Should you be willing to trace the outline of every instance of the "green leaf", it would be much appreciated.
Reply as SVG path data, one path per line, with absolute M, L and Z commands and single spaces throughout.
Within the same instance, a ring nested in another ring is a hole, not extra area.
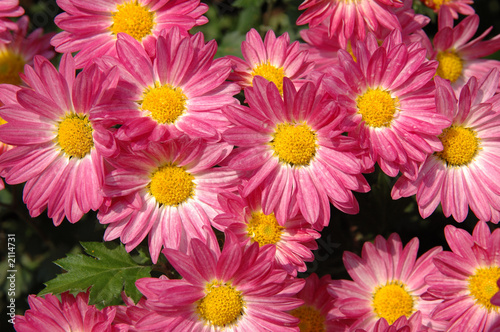
M 137 303 L 142 296 L 135 285 L 135 281 L 141 278 L 150 277 L 151 266 L 140 265 L 136 262 L 147 263 L 142 254 L 135 259 L 127 252 L 122 244 L 94 242 L 80 242 L 87 255 L 81 254 L 70 254 L 66 257 L 53 262 L 68 272 L 60 274 L 45 284 L 46 288 L 38 294 L 42 295 L 50 293 L 59 294 L 68 290 L 73 293 L 85 291 L 90 287 L 89 304 L 94 304 L 100 308 L 121 303 L 121 294 L 122 290 Z

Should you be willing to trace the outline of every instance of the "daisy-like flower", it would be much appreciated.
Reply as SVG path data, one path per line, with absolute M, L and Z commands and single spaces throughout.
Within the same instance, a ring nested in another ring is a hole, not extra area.
M 484 33 L 472 40 L 470 39 L 476 34 L 479 24 L 479 15 L 472 15 L 464 18 L 457 26 L 453 27 L 453 18 L 448 14 L 444 14 L 439 17 L 439 29 L 433 40 L 433 49 L 430 42 L 424 43 L 428 48 L 428 58 L 437 60 L 439 64 L 436 75 L 449 80 L 457 94 L 460 89 L 471 77 L 475 77 L 480 80 L 493 68 L 500 70 L 500 61 L 492 59 L 485 59 L 483 58 L 500 50 L 500 34 L 489 40 L 482 40 L 486 37 L 493 27 L 488 28 Z M 500 93 L 500 85 L 496 90 Z
M 288 218 L 293 217 L 297 206 L 306 220 L 319 230 L 328 224 L 330 217 L 329 200 L 334 206 L 347 213 L 358 213 L 359 207 L 351 190 L 365 192 L 369 191 L 369 185 L 361 174 L 364 170 L 355 153 L 359 150 L 355 140 L 342 135 L 343 131 L 339 126 L 343 116 L 333 99 L 329 98 L 322 83 L 307 82 L 297 92 L 290 78 L 284 78 L 283 97 L 274 83 L 257 76 L 253 82 L 253 86 L 246 89 L 245 94 L 250 107 L 240 106 L 229 106 L 223 109 L 227 117 L 235 126 L 226 130 L 223 134 L 224 140 L 238 147 L 228 162 L 228 166 L 236 170 L 248 172 L 248 180 L 241 194 L 245 197 L 262 185 L 262 193 L 261 204 L 263 213 L 267 215 L 273 213 L 282 227 Z
M 170 331 L 174 332 L 191 331 L 243 331 L 247 332 L 262 331 L 298 331 L 297 324 L 299 320 L 286 312 L 300 307 L 303 301 L 293 296 L 304 286 L 303 279 L 291 279 L 284 270 L 273 268 L 275 246 L 267 246 L 260 248 L 257 243 L 247 247 L 242 247 L 237 239 L 230 231 L 226 232 L 224 247 L 221 252 L 212 230 L 206 228 L 209 240 L 206 245 L 197 239 L 191 240 L 187 254 L 171 249 L 164 249 L 163 252 L 170 263 L 183 278 L 176 280 L 170 280 L 166 278 L 143 278 L 136 281 L 136 286 L 146 298 L 144 305 L 152 311 L 134 325 L 140 330 L 149 331 Z
M 347 331 L 347 325 L 332 318 L 330 313 L 334 308 L 334 298 L 328 293 L 327 288 L 331 281 L 330 275 L 326 275 L 320 278 L 313 272 L 309 277 L 306 278 L 304 288 L 297 294 L 297 298 L 302 299 L 304 304 L 290 312 L 294 316 L 300 319 L 299 326 L 301 332 L 313 332 L 317 331 L 332 332 L 336 332 Z
M 34 331 L 49 332 L 83 331 L 104 332 L 109 332 L 113 331 L 112 324 L 116 310 L 114 307 L 107 307 L 102 310 L 97 309 L 94 305 L 88 305 L 89 293 L 79 293 L 76 297 L 67 292 L 61 294 L 61 301 L 56 295 L 48 294 L 43 297 L 32 295 L 28 296 L 28 302 L 31 308 L 25 312 L 24 316 L 18 315 L 15 318 L 14 328 L 18 332 L 32 332 Z
M 486 223 L 479 221 L 475 226 L 472 236 L 466 231 L 458 229 L 451 225 L 445 226 L 445 236 L 452 252 L 442 252 L 435 256 L 434 261 L 437 271 L 425 278 L 429 286 L 427 291 L 430 297 L 444 301 L 437 305 L 432 314 L 432 318 L 450 322 L 445 331 L 453 332 L 464 331 L 472 332 L 491 331 L 492 327 L 500 322 L 500 306 L 493 304 L 491 300 L 495 293 L 499 291 L 497 281 L 500 277 L 500 229 L 496 229 L 492 234 Z
M 302 78 L 312 69 L 313 63 L 307 59 L 307 52 L 300 50 L 300 46 L 298 41 L 294 42 L 290 45 L 290 38 L 287 32 L 276 38 L 274 31 L 270 30 L 266 33 L 264 41 L 255 29 L 251 29 L 246 36 L 246 40 L 242 42 L 241 49 L 243 54 L 244 60 L 233 56 L 227 56 L 233 61 L 233 71 L 229 77 L 229 79 L 237 83 L 243 88 L 251 86 L 255 76 L 261 76 L 275 83 L 281 94 L 283 90 L 283 78 L 286 77 L 290 79 L 299 87 L 302 82 Z
M 81 68 L 90 62 L 92 58 L 97 58 L 103 55 L 115 56 L 117 35 L 121 32 L 128 34 L 143 44 L 147 44 L 151 42 L 159 35 L 162 30 L 177 26 L 187 31 L 195 26 L 205 24 L 208 20 L 203 15 L 209 8 L 198 0 L 105 0 L 97 1 L 77 0 L 57 0 L 58 5 L 65 12 L 58 15 L 55 19 L 57 26 L 63 30 L 52 39 L 51 43 L 56 47 L 56 51 L 62 53 L 80 51 L 75 57 L 77 67 Z
M 270 244 L 276 246 L 276 254 L 275 261 L 277 265 L 285 270 L 291 275 L 296 276 L 297 272 L 305 272 L 307 268 L 304 262 L 310 262 L 314 260 L 314 256 L 312 251 L 318 248 L 316 241 L 320 236 L 304 218 L 299 215 L 287 220 L 284 225 L 280 225 L 276 219 L 274 213 L 268 214 L 263 214 L 261 206 L 261 191 L 258 189 L 245 198 L 233 193 L 227 193 L 219 195 L 219 200 L 223 212 L 214 218 L 213 226 L 222 231 L 230 230 L 235 234 L 243 245 L 249 245 L 257 241 L 260 247 Z
M 201 138 L 215 141 L 220 140 L 220 132 L 230 124 L 221 111 L 221 107 L 228 104 L 239 104 L 238 100 L 232 97 L 240 91 L 239 85 L 225 81 L 231 71 L 230 59 L 213 59 L 217 46 L 214 40 L 205 44 L 203 34 L 199 33 L 192 37 L 182 35 L 179 29 L 175 28 L 164 35 L 159 36 L 156 43 L 156 58 L 151 60 L 141 44 L 126 34 L 119 34 L 117 44 L 118 59 L 107 58 L 103 60 L 108 66 L 116 64 L 120 68 L 124 81 L 119 86 L 117 97 L 129 101 L 127 108 L 111 112 L 104 108 L 98 116 L 109 120 L 114 119 L 116 124 L 122 125 L 115 136 L 121 140 L 130 141 L 134 149 L 142 149 L 151 141 L 161 142 L 187 134 L 192 138 Z
M 359 40 L 364 40 L 367 32 L 371 32 L 376 30 L 381 26 L 391 29 L 401 29 L 398 19 L 394 13 L 394 9 L 402 6 L 404 1 L 398 0 L 365 0 L 355 1 L 333 0 L 305 0 L 298 8 L 305 11 L 297 20 L 297 25 L 309 24 L 311 28 L 322 24 L 326 21 L 329 28 L 329 35 L 343 34 L 345 40 L 349 40 L 355 34 Z
M 325 85 L 330 93 L 338 98 L 339 104 L 348 112 L 347 119 L 349 123 L 348 134 L 358 140 L 361 147 L 367 150 L 368 157 L 366 168 L 373 167 L 375 161 L 388 176 L 396 177 L 400 171 L 411 178 L 416 177 L 418 166 L 429 154 L 442 149 L 442 145 L 437 137 L 450 121 L 443 116 L 435 112 L 434 95 L 435 86 L 432 81 L 437 65 L 436 61 L 428 61 L 425 57 L 426 51 L 416 43 L 406 44 L 402 42 L 401 31 L 395 30 L 379 46 L 374 34 L 369 34 L 365 43 L 359 41 L 354 49 L 355 60 L 347 51 L 338 50 L 339 65 L 328 68 L 328 76 L 324 79 Z
M 48 60 L 38 55 L 34 60 L 34 68 L 26 65 L 23 79 L 29 87 L 20 87 L 9 85 L 1 85 L 0 101 L 5 104 L 0 110 L 0 115 L 7 123 L 0 126 L 0 141 L 16 146 L 0 156 L 0 174 L 10 185 L 25 182 L 23 199 L 33 217 L 38 216 L 46 208 L 49 217 L 53 219 L 55 225 L 59 225 L 65 216 L 72 223 L 76 222 L 90 210 L 98 210 L 103 200 L 101 189 L 103 179 L 104 167 L 101 151 L 106 151 L 109 143 L 109 135 L 99 130 L 99 124 L 92 119 L 92 110 L 113 102 L 113 93 L 119 77 L 116 69 L 103 72 L 94 65 L 87 68 L 75 77 L 75 66 L 72 56 L 67 54 L 62 57 L 58 72 Z
M 10 41 L 11 37 L 7 30 L 17 30 L 17 24 L 8 18 L 18 17 L 24 14 L 24 9 L 19 6 L 19 0 L 4 0 L 0 2 L 0 43 L 6 43 Z
M 451 120 L 451 125 L 444 129 L 439 137 L 443 145 L 443 150 L 430 155 L 421 166 L 416 179 L 411 180 L 403 176 L 396 183 L 392 191 L 393 199 L 415 195 L 421 216 L 426 219 L 440 203 L 445 217 L 453 216 L 456 221 L 461 222 L 467 217 L 469 207 L 479 219 L 496 223 L 500 220 L 500 183 L 491 180 L 500 177 L 500 164 L 498 158 L 500 154 L 500 134 L 497 129 L 500 125 L 500 104 L 497 97 L 493 97 L 499 80 L 499 71 L 494 70 L 480 83 L 474 76 L 461 90 L 458 101 L 449 82 L 438 77 L 434 78 L 437 86 L 436 99 L 437 111 Z
M 475 14 L 475 10 L 471 5 L 473 4 L 474 0 L 423 0 L 422 3 L 426 6 L 430 8 L 436 13 L 442 16 L 444 11 L 451 15 L 454 19 L 458 19 L 458 14 L 466 15 L 466 16 Z
M 103 189 L 106 196 L 112 198 L 110 205 L 99 210 L 98 218 L 101 223 L 107 225 L 104 240 L 110 241 L 119 237 L 128 252 L 134 249 L 149 234 L 149 249 L 153 262 L 156 263 L 162 247 L 185 250 L 186 244 L 193 238 L 205 239 L 203 226 L 210 226 L 210 222 L 220 211 L 217 199 L 217 193 L 236 188 L 238 177 L 236 172 L 215 166 L 230 153 L 232 147 L 225 143 L 205 144 L 201 139 L 191 140 L 185 137 L 160 144 L 152 143 L 145 151 L 122 151 L 118 159 L 109 160 L 116 169 L 107 174 Z
M 439 246 L 428 251 L 417 259 L 417 255 L 419 243 L 418 238 L 414 238 L 403 248 L 401 240 L 397 234 L 393 232 L 387 241 L 381 236 L 377 236 L 374 243 L 366 242 L 363 246 L 361 257 L 346 251 L 343 256 L 344 264 L 353 281 L 347 280 L 332 280 L 328 290 L 331 295 L 337 298 L 332 315 L 338 319 L 347 319 L 354 320 L 349 329 L 354 332 L 357 328 L 371 331 L 380 319 L 384 318 L 390 326 L 403 316 L 408 318 L 418 311 L 421 312 L 423 325 L 430 328 L 432 324 L 429 315 L 437 301 L 433 300 L 425 300 L 419 297 L 427 291 L 428 286 L 424 281 L 424 277 L 437 270 L 431 260 L 443 249 Z

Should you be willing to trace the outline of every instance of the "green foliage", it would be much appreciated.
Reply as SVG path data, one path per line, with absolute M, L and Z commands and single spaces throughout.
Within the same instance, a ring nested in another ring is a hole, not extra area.
M 85 291 L 90 287 L 89 304 L 94 304 L 99 308 L 122 303 L 120 295 L 122 291 L 136 302 L 140 299 L 141 295 L 135 285 L 135 281 L 140 278 L 149 277 L 152 267 L 148 257 L 141 254 L 134 256 L 129 255 L 122 244 L 91 242 L 80 242 L 87 255 L 81 254 L 70 254 L 66 257 L 53 262 L 67 271 L 46 283 L 46 288 L 37 295 L 44 295 L 49 293 L 58 294 L 68 290 L 73 293 Z

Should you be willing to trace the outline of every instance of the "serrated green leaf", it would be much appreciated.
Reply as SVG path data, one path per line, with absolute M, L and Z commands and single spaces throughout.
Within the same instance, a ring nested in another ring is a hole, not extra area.
M 88 255 L 78 254 L 70 254 L 66 257 L 53 262 L 68 272 L 60 274 L 45 284 L 47 287 L 38 294 L 43 295 L 48 293 L 59 294 L 68 290 L 73 293 L 85 291 L 90 287 L 89 304 L 93 304 L 100 308 L 119 303 L 122 290 L 131 298 L 136 302 L 141 298 L 141 294 L 135 286 L 135 281 L 141 278 L 150 277 L 151 266 L 139 265 L 125 249 L 123 245 L 118 245 L 114 243 L 88 242 L 80 243 Z M 138 261 L 147 262 L 143 258 Z

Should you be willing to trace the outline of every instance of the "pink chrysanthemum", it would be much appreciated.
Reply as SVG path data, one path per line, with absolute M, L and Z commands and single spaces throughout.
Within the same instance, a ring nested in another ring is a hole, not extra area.
M 337 320 L 333 319 L 330 313 L 334 308 L 334 300 L 331 295 L 326 291 L 331 281 L 330 275 L 326 275 L 320 278 L 313 272 L 309 277 L 306 278 L 304 288 L 297 294 L 297 298 L 302 299 L 305 303 L 298 308 L 291 311 L 292 315 L 300 319 L 299 326 L 301 332 L 311 332 L 315 331 L 334 332 L 342 332 L 347 331 L 347 325 Z
M 138 321 L 135 326 L 140 330 L 149 331 L 170 331 L 174 332 L 193 331 L 242 331 L 246 332 L 265 331 L 298 331 L 297 324 L 299 320 L 286 312 L 295 309 L 301 305 L 304 301 L 293 297 L 304 285 L 303 279 L 291 279 L 284 270 L 273 268 L 275 246 L 267 246 L 260 248 L 256 243 L 247 247 L 242 247 L 237 239 L 230 231 L 226 232 L 224 247 L 222 253 L 211 229 L 207 229 L 209 241 L 205 244 L 196 238 L 192 240 L 187 254 L 171 249 L 164 249 L 163 252 L 170 263 L 183 278 L 179 280 L 170 280 L 166 278 L 144 278 L 137 281 L 136 286 L 146 298 L 144 305 L 152 312 Z
M 417 311 L 408 318 L 406 316 L 402 316 L 396 320 L 393 324 L 390 325 L 385 318 L 379 319 L 371 330 L 360 329 L 356 329 L 355 332 L 416 332 L 429 331 L 433 331 L 436 329 L 429 329 L 423 328 L 422 321 L 422 315 L 420 311 Z
M 346 280 L 333 280 L 328 290 L 336 299 L 335 303 L 336 307 L 332 313 L 337 319 L 346 319 L 353 320 L 349 330 L 354 331 L 359 328 L 371 331 L 378 321 L 383 318 L 391 325 L 402 316 L 409 317 L 419 310 L 422 315 L 422 322 L 424 326 L 431 327 L 432 323 L 429 316 L 431 310 L 435 307 L 436 301 L 427 301 L 419 297 L 427 291 L 428 286 L 424 281 L 425 276 L 437 270 L 432 263 L 433 256 L 442 251 L 442 247 L 435 247 L 416 259 L 419 243 L 418 238 L 413 238 L 403 249 L 401 240 L 397 234 L 393 233 L 387 241 L 381 236 L 377 236 L 374 243 L 366 242 L 363 246 L 361 257 L 346 251 L 343 256 L 344 264 L 349 274 L 354 281 Z
M 195 26 L 205 24 L 208 20 L 203 15 L 209 7 L 198 0 L 104 0 L 98 1 L 76 0 L 58 0 L 57 3 L 64 12 L 55 18 L 55 23 L 64 31 L 55 36 L 51 42 L 59 53 L 80 51 L 75 57 L 77 67 L 81 68 L 88 64 L 92 58 L 97 58 L 103 55 L 116 56 L 116 50 L 115 46 L 118 33 L 122 32 L 130 35 L 143 44 L 147 44 L 153 41 L 163 29 L 167 30 L 177 26 L 187 31 Z
M 283 99 L 275 84 L 258 76 L 254 78 L 253 87 L 248 87 L 245 92 L 249 107 L 241 106 L 229 106 L 223 109 L 227 117 L 235 126 L 226 130 L 222 137 L 231 144 L 238 146 L 228 163 L 229 168 L 248 172 L 249 181 L 245 185 L 241 195 L 247 196 L 259 186 L 263 186 L 261 202 L 263 212 L 267 215 L 274 213 L 280 225 L 284 225 L 287 219 L 294 216 L 298 208 L 306 220 L 319 230 L 328 224 L 330 217 L 330 202 L 345 213 L 357 213 L 359 208 L 356 200 L 351 190 L 365 192 L 369 191 L 369 185 L 361 174 L 363 170 L 355 153 L 359 150 L 355 141 L 344 135 L 338 124 L 344 119 L 335 102 L 327 96 L 322 83 L 314 84 L 308 81 L 297 92 L 291 80 L 284 78 Z
M 201 138 L 214 141 L 220 140 L 221 132 L 230 124 L 222 113 L 220 108 L 229 104 L 238 104 L 238 100 L 232 96 L 241 91 L 237 84 L 225 82 L 231 70 L 230 60 L 226 59 L 213 60 L 217 47 L 214 40 L 205 44 L 203 34 L 199 33 L 192 37 L 182 36 L 179 29 L 174 28 L 164 35 L 159 36 L 156 43 L 156 57 L 152 60 L 138 41 L 125 34 L 119 34 L 116 46 L 119 59 L 109 58 L 101 59 L 105 66 L 117 65 L 121 71 L 124 81 L 120 83 L 117 98 L 129 101 L 126 109 L 120 109 L 113 112 L 103 108 L 98 116 L 109 120 L 121 125 L 116 134 L 117 139 L 131 142 L 134 150 L 142 149 L 151 141 L 164 142 L 168 139 L 176 138 L 186 134 L 192 138 Z
M 439 64 L 436 75 L 441 77 L 450 81 L 458 96 L 460 89 L 471 77 L 475 77 L 479 80 L 486 76 L 491 69 L 496 68 L 500 71 L 500 61 L 492 59 L 484 59 L 484 57 L 491 55 L 500 49 L 500 34 L 489 40 L 482 40 L 486 37 L 493 27 L 491 27 L 475 39 L 471 40 L 476 33 L 479 25 L 479 15 L 471 15 L 462 20 L 457 26 L 453 27 L 454 22 L 452 16 L 443 14 L 439 19 L 439 29 L 433 39 L 433 48 L 428 40 L 424 43 L 428 49 L 428 58 L 437 60 Z M 496 90 L 500 93 L 500 85 Z
M 429 285 L 427 297 L 444 301 L 437 305 L 432 314 L 432 318 L 449 322 L 446 331 L 451 332 L 459 332 L 463 331 L 474 332 L 491 331 L 492 326 L 500 323 L 500 306 L 492 304 L 490 300 L 499 289 L 496 282 L 500 277 L 500 229 L 496 229 L 492 234 L 486 223 L 479 221 L 475 227 L 472 236 L 468 232 L 449 225 L 445 227 L 445 235 L 452 252 L 442 252 L 435 256 L 434 263 L 438 270 L 424 279 Z
M 10 41 L 11 37 L 7 30 L 17 30 L 17 25 L 12 21 L 8 18 L 14 17 L 18 17 L 24 14 L 24 9 L 19 6 L 19 0 L 2 0 L 0 3 L 0 43 L 6 43 Z
M 393 177 L 397 176 L 400 171 L 409 177 L 416 177 L 418 166 L 429 154 L 442 149 L 442 145 L 437 137 L 445 127 L 449 125 L 449 120 L 435 112 L 434 95 L 435 86 L 432 81 L 438 62 L 425 60 L 425 50 L 416 43 L 407 45 L 402 42 L 401 31 L 394 30 L 379 46 L 373 34 L 368 35 L 366 43 L 358 42 L 354 49 L 356 62 L 349 53 L 339 49 L 338 54 L 340 65 L 327 68 L 329 76 L 325 77 L 325 85 L 331 94 L 338 97 L 339 104 L 349 113 L 346 119 L 349 123 L 348 134 L 358 140 L 361 147 L 366 149 L 369 159 L 365 160 L 367 169 L 377 163 L 386 174 Z
M 103 189 L 106 196 L 112 198 L 110 205 L 99 210 L 98 218 L 101 223 L 108 225 L 104 237 L 107 242 L 120 237 L 127 251 L 134 249 L 149 234 L 149 248 L 152 260 L 156 263 L 162 247 L 184 250 L 190 239 L 195 238 L 204 239 L 203 226 L 210 226 L 211 221 L 220 211 L 217 199 L 217 194 L 234 187 L 238 179 L 236 172 L 215 166 L 230 153 L 232 147 L 225 143 L 206 144 L 200 139 L 190 140 L 185 136 L 177 140 L 171 140 L 162 144 L 151 143 L 145 151 L 123 151 L 117 159 L 110 160 L 116 168 L 106 176 Z
M 113 331 L 112 324 L 116 311 L 114 307 L 107 307 L 102 310 L 98 310 L 94 305 L 88 305 L 89 293 L 79 293 L 76 297 L 67 292 L 61 293 L 61 301 L 56 295 L 48 294 L 43 297 L 38 297 L 32 294 L 28 298 L 30 309 L 25 312 L 24 316 L 16 315 L 15 320 L 14 327 L 17 332 L 31 332 L 35 331 L 44 332 L 90 331 L 95 332 L 109 332 Z
M 446 15 L 451 15 L 455 19 L 459 18 L 458 14 L 466 15 L 466 16 L 475 14 L 475 10 L 471 5 L 473 4 L 474 0 L 423 0 L 422 3 L 433 10 L 434 12 L 440 14 L 438 15 L 443 15 L 443 12 L 446 12 Z
M 290 79 L 299 87 L 302 82 L 302 78 L 312 69 L 313 63 L 307 59 L 307 52 L 300 50 L 299 42 L 290 43 L 290 38 L 287 32 L 276 38 L 274 31 L 270 30 L 266 33 L 264 41 L 255 29 L 251 29 L 246 36 L 246 40 L 242 42 L 241 49 L 245 60 L 232 56 L 227 56 L 233 61 L 233 72 L 228 78 L 237 83 L 243 88 L 251 86 L 255 76 L 261 76 L 275 83 L 281 93 L 283 89 L 283 78 L 286 77 Z
M 500 134 L 498 130 L 500 126 L 500 101 L 497 96 L 493 97 L 499 80 L 499 73 L 495 69 L 480 83 L 473 77 L 461 90 L 458 101 L 449 82 L 438 77 L 434 78 L 437 86 L 436 99 L 437 111 L 448 118 L 452 124 L 443 130 L 439 137 L 443 144 L 443 150 L 428 156 L 420 168 L 416 179 L 410 180 L 403 176 L 396 183 L 392 191 L 393 199 L 415 195 L 422 218 L 429 217 L 440 203 L 446 217 L 452 216 L 456 221 L 461 222 L 467 217 L 469 207 L 479 219 L 496 223 L 500 220 L 500 183 L 490 180 L 500 178 Z
M 372 32 L 376 30 L 381 26 L 391 29 L 402 29 L 394 12 L 394 8 L 398 8 L 403 5 L 403 1 L 399 0 L 366 0 L 354 1 L 332 0 L 306 0 L 299 6 L 299 10 L 306 10 L 297 20 L 297 25 L 309 24 L 310 28 L 315 27 L 325 22 L 329 27 L 329 35 L 342 34 L 346 40 L 350 39 L 352 35 L 356 35 L 358 40 L 364 40 L 367 32 Z
M 1 85 L 0 101 L 5 104 L 0 110 L 0 116 L 8 122 L 0 127 L 0 141 L 16 146 L 0 156 L 0 173 L 10 185 L 25 182 L 23 198 L 32 216 L 37 216 L 46 208 L 55 225 L 59 225 L 65 216 L 72 223 L 77 222 L 88 210 L 98 210 L 103 200 L 101 190 L 104 168 L 101 152 L 106 150 L 109 140 L 107 132 L 99 131 L 99 125 L 92 117 L 93 110 L 115 102 L 112 97 L 118 80 L 117 70 L 102 72 L 94 65 L 84 69 L 75 79 L 75 66 L 71 55 L 65 54 L 61 60 L 59 73 L 48 60 L 37 55 L 34 60 L 34 68 L 26 65 L 23 79 L 29 87 L 21 87 L 10 85 Z
M 316 250 L 318 247 L 316 241 L 320 236 L 304 218 L 299 215 L 291 219 L 286 220 L 284 225 L 280 225 L 277 221 L 274 213 L 268 214 L 263 214 L 261 206 L 261 190 L 256 190 L 245 198 L 233 193 L 220 194 L 219 199 L 223 212 L 215 217 L 213 225 L 221 231 L 231 230 L 243 245 L 249 245 L 257 241 L 260 247 L 269 244 L 276 246 L 276 254 L 275 261 L 278 267 L 282 268 L 292 275 L 296 276 L 297 272 L 305 272 L 307 268 L 304 262 L 310 262 L 314 260 L 314 256 L 311 250 Z

